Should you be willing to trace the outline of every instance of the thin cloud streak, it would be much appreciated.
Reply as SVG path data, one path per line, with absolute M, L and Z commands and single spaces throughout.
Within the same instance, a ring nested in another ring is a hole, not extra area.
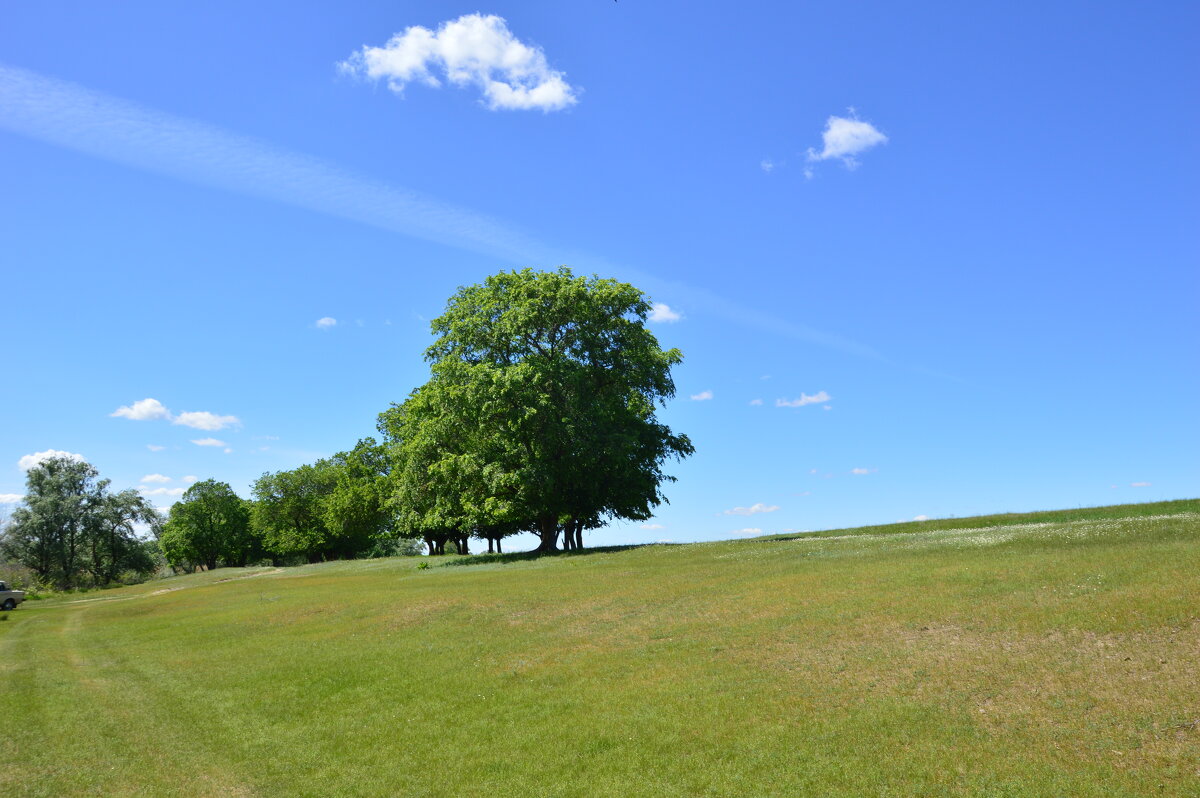
M 194 183 L 269 200 L 502 259 L 510 265 L 571 263 L 579 271 L 618 275 L 655 295 L 671 295 L 693 309 L 704 309 L 727 320 L 764 331 L 872 359 L 883 359 L 876 350 L 844 337 L 773 317 L 730 301 L 715 292 L 659 278 L 635 268 L 613 265 L 602 258 L 549 246 L 494 218 L 350 172 L 317 158 L 293 152 L 195 120 L 164 113 L 71 83 L 0 63 L 0 128 L 124 165 Z

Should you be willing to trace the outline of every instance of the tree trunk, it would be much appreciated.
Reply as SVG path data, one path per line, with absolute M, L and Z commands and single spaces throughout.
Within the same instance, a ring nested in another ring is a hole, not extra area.
M 499 553 L 503 553 L 502 551 L 501 542 L 502 538 L 496 538 L 496 552 Z
M 539 520 L 539 524 L 541 540 L 537 550 L 544 552 L 551 552 L 557 550 L 557 546 L 558 528 L 557 519 L 553 517 L 545 517 Z
M 488 544 L 488 553 L 490 554 L 494 553 L 494 542 L 493 538 L 487 538 Z
M 584 525 L 583 521 L 577 521 L 574 533 L 575 537 L 575 550 L 583 550 L 582 535 Z

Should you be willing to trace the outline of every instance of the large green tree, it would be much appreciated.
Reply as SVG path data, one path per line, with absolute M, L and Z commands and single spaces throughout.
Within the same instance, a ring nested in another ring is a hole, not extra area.
M 261 556 L 261 544 L 251 527 L 249 507 L 245 501 L 235 493 L 229 484 L 212 479 L 194 483 L 183 495 L 180 501 L 172 506 L 169 519 L 160 538 L 160 544 L 169 563 L 174 567 L 196 564 L 202 564 L 211 570 L 220 563 L 229 566 L 244 566 L 251 560 Z
M 570 535 L 568 547 L 582 546 L 582 530 L 614 517 L 645 519 L 662 500 L 661 484 L 672 479 L 662 469 L 666 461 L 693 453 L 688 437 L 675 434 L 656 419 L 656 409 L 676 392 L 670 370 L 683 359 L 678 349 L 663 349 L 645 323 L 651 306 L 646 296 L 630 285 L 609 279 L 576 276 L 566 267 L 554 272 L 512 271 L 490 276 L 484 283 L 460 288 L 431 327 L 438 338 L 425 354 L 431 365 L 431 381 L 380 419 L 401 475 L 394 500 L 412 515 L 409 526 L 476 528 L 497 524 L 523 525 L 540 536 L 542 550 L 555 550 L 561 532 Z

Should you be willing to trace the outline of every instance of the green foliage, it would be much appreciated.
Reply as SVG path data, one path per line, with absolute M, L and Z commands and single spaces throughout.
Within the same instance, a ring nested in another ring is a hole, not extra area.
M 390 463 L 374 440 L 368 437 L 358 442 L 354 449 L 291 470 L 265 474 L 254 484 L 253 526 L 262 534 L 264 550 L 275 558 L 301 557 L 311 562 L 360 556 L 371 550 L 377 541 L 391 537 L 391 514 L 385 494 Z
M 229 484 L 212 479 L 193 484 L 184 494 L 181 500 L 172 506 L 169 519 L 162 531 L 159 542 L 167 562 L 174 568 L 194 568 L 200 564 L 212 570 L 220 565 L 243 566 L 261 556 L 261 541 L 250 525 L 250 505 L 235 493 Z
M 555 272 L 513 271 L 490 276 L 483 284 L 460 288 L 431 327 L 438 338 L 427 352 L 432 378 L 402 403 L 381 415 L 379 426 L 395 462 L 392 499 L 401 530 L 434 539 L 481 531 L 490 538 L 525 528 L 542 536 L 542 548 L 554 549 L 560 529 L 575 543 L 583 530 L 607 518 L 645 519 L 664 499 L 660 485 L 672 479 L 661 470 L 666 461 L 693 453 L 688 437 L 674 434 L 655 418 L 656 407 L 675 394 L 670 369 L 683 359 L 678 349 L 663 350 L 645 324 L 651 303 L 635 287 L 609 279 L 577 277 L 566 267 Z
M 111 494 L 108 480 L 99 478 L 97 470 L 89 464 L 69 458 L 53 458 L 37 465 L 27 473 L 27 491 L 23 504 L 16 509 L 0 540 L 0 555 L 31 569 L 40 583 L 64 589 L 90 585 L 104 586 L 123 580 L 136 579 L 155 570 L 155 563 L 135 528 L 142 523 L 153 526 L 162 521 L 155 509 L 134 489 Z

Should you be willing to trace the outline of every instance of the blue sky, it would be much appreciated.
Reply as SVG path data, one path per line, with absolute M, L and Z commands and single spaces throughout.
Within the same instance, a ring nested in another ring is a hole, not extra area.
M 623 523 L 592 535 L 592 542 L 685 541 L 906 519 L 1197 496 L 1200 474 L 1198 109 L 1195 54 L 1200 8 L 1191 3 L 700 4 L 655 2 L 403 3 L 67 3 L 51 1 L 0 8 L 0 247 L 7 301 L 0 322 L 7 363 L 0 448 L 0 496 L 23 492 L 23 459 L 50 450 L 83 454 L 119 487 L 140 486 L 164 507 L 191 477 L 224 479 L 245 495 L 256 476 L 328 455 L 373 432 L 376 414 L 425 380 L 429 322 L 456 288 L 504 268 L 570 266 L 632 281 L 681 318 L 653 325 L 663 344 L 683 349 L 677 396 L 662 415 L 697 445 L 652 524 Z

